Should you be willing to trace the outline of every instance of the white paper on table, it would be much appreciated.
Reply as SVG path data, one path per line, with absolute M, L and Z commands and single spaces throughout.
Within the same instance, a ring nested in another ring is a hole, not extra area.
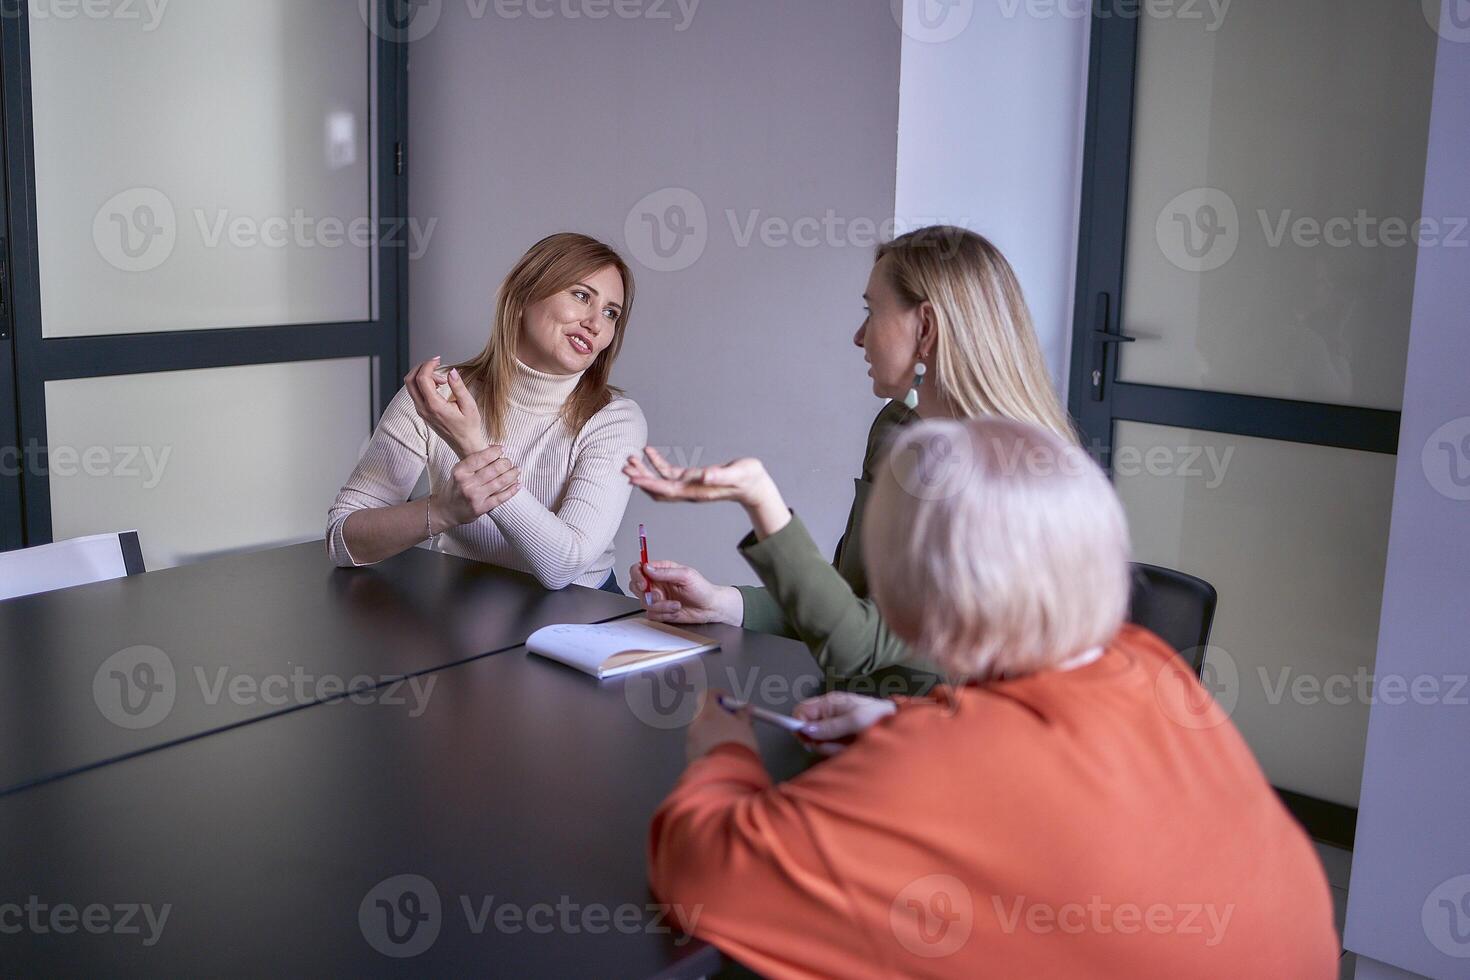
M 635 618 L 590 625 L 568 624 L 545 627 L 531 635 L 525 643 L 529 652 L 557 661 L 604 680 L 632 671 L 654 667 L 719 649 L 719 644 L 701 635 L 642 618 Z

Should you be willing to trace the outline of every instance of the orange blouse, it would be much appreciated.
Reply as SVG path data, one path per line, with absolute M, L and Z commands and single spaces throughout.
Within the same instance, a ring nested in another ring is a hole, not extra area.
M 1171 649 L 1151 633 L 1129 625 L 1098 660 L 1082 668 L 960 688 L 947 700 L 910 700 L 841 754 L 782 784 L 773 785 L 759 758 L 746 747 L 726 743 L 691 765 L 654 817 L 650 835 L 650 882 L 661 901 L 698 911 L 695 934 L 768 977 L 934 976 L 1179 978 L 1280 976 L 1306 980 L 1336 977 L 1339 951 L 1328 884 L 1311 842 L 1278 800 L 1236 729 Z

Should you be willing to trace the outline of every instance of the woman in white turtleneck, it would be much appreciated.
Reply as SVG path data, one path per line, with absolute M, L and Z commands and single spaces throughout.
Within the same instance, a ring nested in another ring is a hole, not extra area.
M 507 277 L 498 295 L 495 325 L 485 349 L 476 359 L 446 371 L 437 358 L 416 367 L 385 411 L 366 452 L 331 508 L 326 538 L 329 557 L 339 567 L 373 564 L 429 539 L 436 550 L 530 572 L 548 589 L 574 584 L 619 591 L 613 572 L 615 539 L 631 490 L 621 471 L 622 460 L 646 442 L 647 426 L 640 408 L 607 381 L 621 345 L 635 289 L 629 268 L 613 249 L 584 235 L 553 235 L 532 247 Z M 430 495 L 412 502 L 408 498 L 427 466 Z

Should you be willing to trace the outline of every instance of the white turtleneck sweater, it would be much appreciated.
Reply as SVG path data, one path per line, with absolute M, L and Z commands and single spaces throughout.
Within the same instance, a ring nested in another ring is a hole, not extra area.
M 546 375 L 518 362 L 499 446 L 521 471 L 521 489 L 513 498 L 471 523 L 438 534 L 429 545 L 435 550 L 531 573 L 548 589 L 559 589 L 573 583 L 595 588 L 604 583 L 615 562 L 615 540 L 632 488 L 620 469 L 627 456 L 641 454 L 648 432 L 641 408 L 629 398 L 616 397 L 573 435 L 560 419 L 560 411 L 582 377 Z M 418 415 L 406 388 L 391 400 L 363 456 L 329 512 L 328 555 L 337 566 L 357 566 L 343 538 L 343 525 L 354 510 L 404 504 L 427 466 L 432 492 L 446 488 L 459 457 Z

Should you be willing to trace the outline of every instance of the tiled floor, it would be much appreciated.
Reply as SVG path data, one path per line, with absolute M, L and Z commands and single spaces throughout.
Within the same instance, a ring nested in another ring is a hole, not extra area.
M 1340 940 L 1344 928 L 1352 854 L 1346 850 L 1319 842 L 1315 845 L 1324 866 L 1332 892 L 1336 927 Z M 1341 961 L 1339 980 L 1352 980 L 1354 975 L 1355 955 L 1344 951 Z

